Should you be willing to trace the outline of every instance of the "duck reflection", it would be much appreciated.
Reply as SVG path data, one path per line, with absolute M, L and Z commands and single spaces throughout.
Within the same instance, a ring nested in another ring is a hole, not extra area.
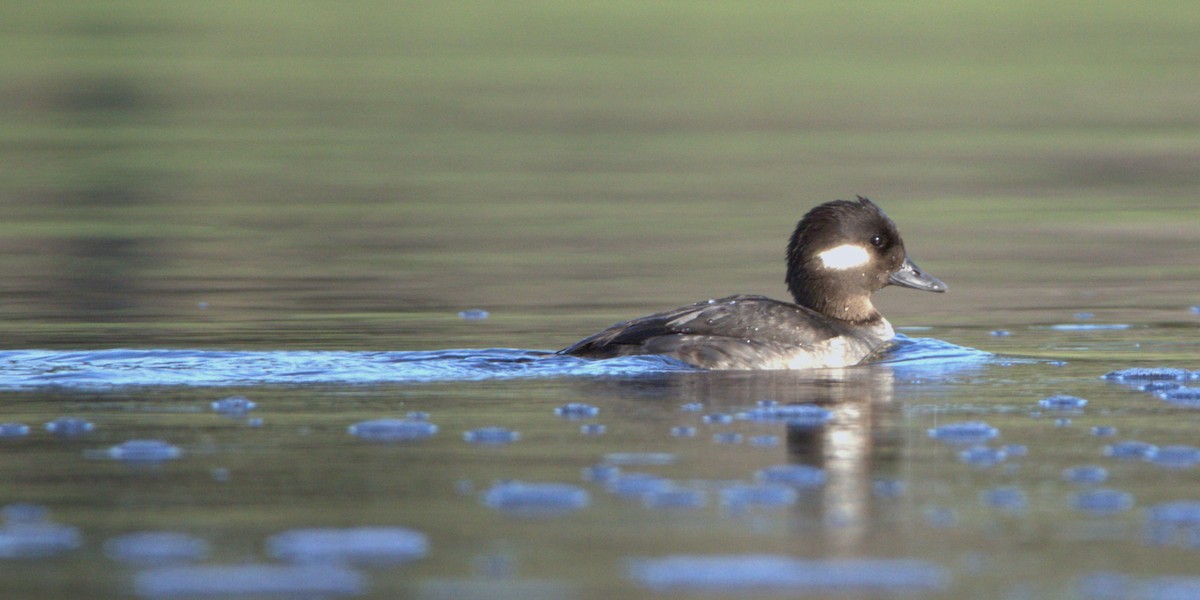
M 774 400 L 778 405 L 815 404 L 831 412 L 834 417 L 822 425 L 775 423 L 769 425 L 785 428 L 787 462 L 820 468 L 826 473 L 826 483 L 821 489 L 802 493 L 797 522 L 808 531 L 815 523 L 824 536 L 823 548 L 829 555 L 860 554 L 874 524 L 876 498 L 874 483 L 899 481 L 902 466 L 904 441 L 900 407 L 894 400 L 894 371 L 886 365 L 871 365 L 857 368 L 807 371 L 721 371 L 670 373 L 661 377 L 591 383 L 587 392 L 589 396 L 618 395 L 614 402 L 633 402 L 628 410 L 637 411 L 648 419 L 662 419 L 664 427 L 679 420 L 678 405 L 684 403 L 702 403 L 709 412 L 739 413 L 756 406 L 762 400 Z M 652 400 L 659 411 L 647 406 L 647 400 Z M 592 385 L 605 385 L 603 392 Z

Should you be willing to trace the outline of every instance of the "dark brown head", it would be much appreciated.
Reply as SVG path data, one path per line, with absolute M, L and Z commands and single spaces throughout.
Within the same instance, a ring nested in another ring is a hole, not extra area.
M 890 284 L 943 293 L 948 287 L 939 280 L 922 272 L 907 256 L 903 241 L 894 222 L 871 201 L 860 196 L 856 201 L 837 200 L 814 207 L 799 222 L 789 242 L 787 254 L 787 286 L 797 303 L 831 317 L 854 322 L 867 322 L 880 318 L 869 299 L 873 293 Z

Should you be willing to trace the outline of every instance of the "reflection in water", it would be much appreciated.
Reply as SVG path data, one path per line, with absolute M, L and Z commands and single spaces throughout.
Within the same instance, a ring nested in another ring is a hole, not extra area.
M 61 261 L 40 283 L 40 295 L 66 314 L 89 320 L 103 320 L 116 311 L 139 307 L 146 288 L 144 270 L 154 262 L 146 247 L 150 240 L 137 227 L 130 227 L 132 212 L 149 200 L 141 191 L 150 178 L 140 169 L 117 166 L 112 157 L 131 150 L 128 131 L 142 121 L 141 117 L 149 108 L 145 94 L 134 78 L 119 75 L 79 77 L 63 82 L 56 101 L 48 108 L 59 113 L 66 125 L 84 130 L 89 142 L 65 154 L 64 158 L 70 166 L 71 180 L 49 194 L 57 215 L 90 224 L 71 235 L 55 238 L 51 254 Z
M 722 372 L 691 372 L 667 373 L 661 377 L 604 381 L 581 381 L 586 396 L 615 395 L 615 403 L 632 398 L 639 403 L 670 398 L 686 398 L 702 404 L 710 411 L 734 414 L 754 407 L 764 400 L 773 400 L 782 406 L 811 403 L 834 413 L 825 425 L 787 424 L 787 451 L 790 462 L 817 467 L 826 473 L 826 484 L 817 492 L 804 494 L 798 508 L 806 522 L 820 522 L 829 556 L 860 556 L 871 552 L 863 547 L 869 533 L 875 530 L 873 482 L 898 480 L 903 451 L 899 405 L 893 401 L 895 373 L 888 365 L 875 366 L 815 371 Z

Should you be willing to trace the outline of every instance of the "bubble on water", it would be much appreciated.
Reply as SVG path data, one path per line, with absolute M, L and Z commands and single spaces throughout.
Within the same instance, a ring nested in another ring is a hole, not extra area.
M 985 505 L 1011 512 L 1020 512 L 1026 509 L 1028 502 L 1026 493 L 1022 490 L 1018 488 L 1005 486 L 989 489 L 982 492 L 980 498 Z
M 602 463 L 582 468 L 582 473 L 583 479 L 587 481 L 598 482 L 606 482 L 620 475 L 621 471 L 620 467 Z
M 987 468 L 995 466 L 1006 461 L 1008 457 L 1007 453 L 1002 449 L 983 446 L 976 446 L 962 450 L 958 455 L 961 461 L 969 465 L 982 468 Z
M 741 444 L 744 438 L 742 434 L 734 432 L 723 432 L 714 434 L 712 438 L 714 443 L 723 444 Z
M 1064 469 L 1062 472 L 1062 477 L 1064 481 L 1071 483 L 1089 485 L 1098 484 L 1106 481 L 1108 477 L 1108 473 L 1106 469 L 1102 467 L 1093 465 L 1085 465 Z
M 211 403 L 212 410 L 218 413 L 230 416 L 238 416 L 245 415 L 257 407 L 256 403 L 243 396 L 231 396 Z
M 598 407 L 584 403 L 570 403 L 555 408 L 555 414 L 561 417 L 571 419 L 584 419 L 596 417 L 600 411 Z
M 755 447 L 766 448 L 779 446 L 781 442 L 780 437 L 775 435 L 758 435 L 752 436 L 746 440 L 748 444 Z
M 28 504 L 11 504 L 4 507 L 2 512 L 5 522 L 0 528 L 0 559 L 18 559 L 41 558 L 56 555 L 79 548 L 82 544 L 82 536 L 77 528 L 56 523 L 48 519 L 48 510 L 41 506 Z
M 691 403 L 686 403 L 680 406 L 680 410 L 684 412 L 700 412 L 704 410 L 704 405 L 701 403 L 693 402 Z
M 1158 396 L 1167 402 L 1175 406 L 1190 408 L 1200 408 L 1200 387 L 1181 387 L 1176 389 L 1159 393 Z
M 130 463 L 159 463 L 179 458 L 183 453 L 181 449 L 162 440 L 152 439 L 129 440 L 101 451 L 85 453 L 88 457 L 97 458 L 105 458 Z
M 1189 372 L 1183 369 L 1154 367 L 1149 368 L 1135 367 L 1108 372 L 1103 377 L 1104 379 L 1125 382 L 1172 381 L 1183 381 L 1189 379 Z
M 878 595 L 915 594 L 943 590 L 949 586 L 951 579 L 948 570 L 931 562 L 908 559 L 841 559 L 809 560 L 780 555 L 743 554 L 739 555 L 673 555 L 656 558 L 634 558 L 627 561 L 628 577 L 637 584 L 657 592 L 690 593 L 702 592 L 735 595 L 742 593 L 785 592 L 792 594 L 861 594 Z
M 1160 467 L 1176 469 L 1184 469 L 1193 467 L 1200 462 L 1200 448 L 1189 446 L 1178 445 L 1160 447 L 1153 454 L 1145 459 Z
M 676 455 L 672 453 L 648 452 L 640 453 L 609 453 L 604 456 L 603 462 L 613 465 L 626 466 L 664 466 L 674 464 L 677 459 Z
M 1124 330 L 1132 328 L 1132 325 L 1126 324 L 1111 324 L 1089 323 L 1073 323 L 1069 324 L 1057 324 L 1049 326 L 1049 329 L 1059 331 L 1101 331 Z
M 1011 335 L 1011 332 L 1007 330 L 994 330 L 988 333 L 994 337 L 1007 337 Z
M 368 579 L 356 571 L 337 565 L 280 565 L 238 564 L 234 565 L 200 565 L 156 567 L 139 572 L 134 580 L 134 592 L 139 597 L 159 598 L 253 596 L 288 597 L 321 597 L 361 595 L 367 591 Z
M 490 426 L 467 431 L 463 435 L 463 439 L 467 442 L 475 444 L 498 446 L 515 442 L 520 439 L 520 433 L 516 431 L 496 426 Z
M 1144 512 L 1144 533 L 1147 543 L 1154 545 L 1173 545 L 1191 548 L 1200 547 L 1200 501 L 1176 501 L 1150 506 Z
M 411 411 L 405 414 L 405 419 L 411 421 L 428 421 L 431 415 L 427 412 L 419 411 Z
M 956 444 L 973 444 L 980 443 L 998 436 L 999 430 L 984 422 L 972 421 L 953 423 L 929 429 L 927 433 L 930 437 L 944 442 Z
M 957 525 L 958 521 L 957 513 L 953 509 L 945 507 L 929 507 L 923 511 L 923 515 L 926 522 L 929 526 L 937 528 L 949 528 Z
M 581 425 L 580 430 L 581 434 L 597 436 L 606 433 L 606 426 L 602 424 L 589 423 Z
M 744 420 L 770 422 L 781 422 L 793 427 L 818 427 L 824 425 L 834 417 L 832 412 L 813 404 L 791 404 L 785 405 L 774 404 L 766 406 L 761 406 L 745 412 L 738 413 L 737 417 Z
M 1054 421 L 1055 427 L 1062 428 L 1068 427 L 1072 424 L 1072 420 L 1068 418 L 1059 418 Z
M 1075 494 L 1071 497 L 1071 505 L 1078 510 L 1094 514 L 1113 514 L 1131 509 L 1134 505 L 1134 500 L 1132 495 L 1124 491 L 1102 488 L 1084 490 Z
M 110 538 L 104 542 L 104 552 L 110 559 L 128 564 L 146 566 L 184 563 L 202 560 L 208 556 L 211 548 L 208 542 L 198 537 L 185 533 L 169 531 L 140 531 Z
M 872 484 L 872 491 L 875 496 L 879 498 L 893 499 L 904 496 L 907 488 L 905 482 L 899 480 L 883 479 L 877 479 Z
M 1154 393 L 1168 391 L 1180 388 L 1183 385 L 1174 381 L 1152 381 L 1136 387 L 1142 391 Z
M 488 311 L 480 309 L 469 309 L 458 312 L 457 314 L 460 319 L 471 321 L 483 320 L 487 319 L 490 315 Z
M 1041 407 L 1048 410 L 1073 412 L 1080 411 L 1088 404 L 1088 400 L 1078 397 L 1069 395 L 1059 394 L 1042 399 L 1038 403 Z
M 7 438 L 17 438 L 26 436 L 29 434 L 30 430 L 29 426 L 23 423 L 15 422 L 6 422 L 4 423 L 0 423 L 0 439 Z
M 357 527 L 353 528 L 324 528 L 294 529 L 271 536 L 266 542 L 267 554 L 275 558 L 295 563 L 399 564 L 423 558 L 428 554 L 429 548 L 427 536 L 421 532 L 401 527 Z
M 695 427 L 685 426 L 676 426 L 671 429 L 671 435 L 675 437 L 688 438 L 696 436 L 697 431 Z
M 558 483 L 529 483 L 516 481 L 495 484 L 482 495 L 481 502 L 486 506 L 509 513 L 530 516 L 555 515 L 583 509 L 590 504 L 590 494 L 584 489 L 574 485 Z
M 725 413 L 714 413 L 710 414 L 704 415 L 702 419 L 703 423 L 711 425 L 722 425 L 732 423 L 733 419 L 733 416 Z
M 777 406 L 780 404 L 777 400 L 771 399 L 763 399 L 756 402 L 755 406 L 759 408 L 767 408 Z
M 45 429 L 56 436 L 68 438 L 82 436 L 95 430 L 95 425 L 92 423 L 83 419 L 74 417 L 59 417 L 45 424 Z
M 1074 314 L 1074 318 L 1078 320 L 1089 320 L 1094 318 L 1096 314 L 1089 312 L 1078 312 Z
M 754 507 L 777 507 L 794 505 L 798 499 L 798 492 L 791 486 L 776 484 L 770 484 L 750 485 L 740 484 L 725 488 L 719 491 L 720 504 L 725 508 L 733 511 Z
M 380 442 L 402 442 L 423 440 L 433 436 L 438 432 L 438 427 L 434 424 L 424 421 L 419 421 L 395 419 L 379 419 L 355 423 L 347 428 L 350 434 L 365 440 Z
M 678 487 L 648 492 L 641 496 L 642 503 L 648 508 L 702 508 L 708 504 L 708 494 L 702 490 L 696 490 Z
M 1147 460 L 1152 458 L 1156 454 L 1158 450 L 1157 446 L 1148 443 L 1135 440 L 1125 440 L 1104 447 L 1103 451 L 1105 456 L 1121 459 L 1138 459 Z
M 609 492 L 626 497 L 639 497 L 648 493 L 663 491 L 673 488 L 674 484 L 671 480 L 660 476 L 648 473 L 623 473 L 609 479 L 606 483 L 606 488 Z
M 41 505 L 25 503 L 12 503 L 4 506 L 0 511 L 0 515 L 6 523 L 11 525 L 48 522 L 49 510 L 45 507 Z
M 1079 597 L 1095 600 L 1125 600 L 1136 597 L 1132 591 L 1133 585 L 1131 578 L 1122 574 L 1107 572 L 1094 572 L 1080 578 L 1077 587 Z
M 819 487 L 825 484 L 827 479 L 825 472 L 821 469 L 807 465 L 795 464 L 772 465 L 756 472 L 755 477 L 758 482 L 765 484 L 779 484 L 797 488 L 810 488 Z
M 1118 429 L 1113 426 L 1095 426 L 1091 428 L 1091 435 L 1098 437 L 1111 437 L 1117 435 Z

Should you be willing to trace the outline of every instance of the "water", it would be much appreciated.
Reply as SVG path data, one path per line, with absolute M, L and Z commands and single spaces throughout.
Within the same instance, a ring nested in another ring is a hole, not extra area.
M 995 4 L 782 4 L 515 2 L 382 3 L 303 11 L 279 1 L 180 7 L 137 0 L 124 3 L 6 3 L 1 12 L 0 156 L 0 598 L 365 597 L 573 599 L 687 597 L 1165 598 L 1194 596 L 1200 535 L 1196 384 L 1200 123 L 1196 115 L 1199 13 L 1188 3 Z M 733 292 L 784 297 L 782 254 L 793 223 L 813 204 L 858 193 L 874 197 L 897 222 L 915 259 L 952 288 L 945 296 L 886 289 L 877 304 L 904 336 L 896 349 L 868 367 L 803 373 L 709 373 L 656 357 L 592 362 L 546 354 L 616 321 Z

